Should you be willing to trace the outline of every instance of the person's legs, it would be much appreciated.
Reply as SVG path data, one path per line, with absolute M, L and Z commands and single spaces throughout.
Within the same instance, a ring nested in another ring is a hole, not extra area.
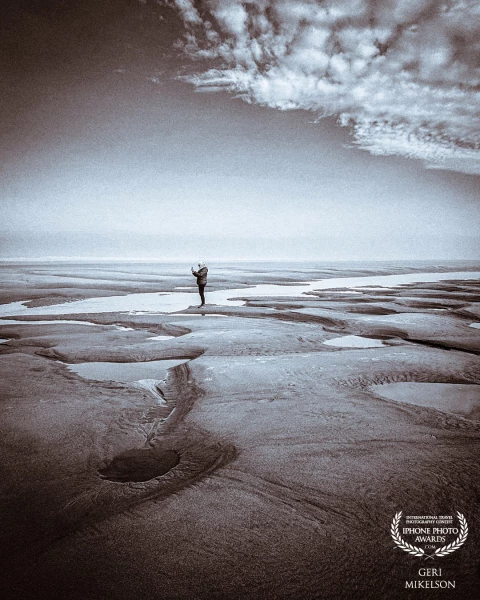
M 201 305 L 204 305 L 205 303 L 205 296 L 204 294 L 205 284 L 199 284 L 198 287 L 201 300 Z

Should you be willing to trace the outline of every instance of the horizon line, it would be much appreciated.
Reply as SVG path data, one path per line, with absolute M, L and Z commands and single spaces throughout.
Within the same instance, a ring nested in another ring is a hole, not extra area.
M 474 258 L 393 258 L 385 259 L 363 258 L 340 259 L 310 258 L 268 258 L 264 257 L 254 258 L 249 257 L 229 258 L 212 257 L 206 259 L 206 262 L 276 262 L 280 263 L 289 262 L 293 263 L 310 262 L 321 262 L 325 263 L 334 262 L 350 263 L 355 262 L 452 262 L 470 262 L 474 263 L 480 261 L 480 257 Z M 0 263 L 5 262 L 52 262 L 56 261 L 61 262 L 71 261 L 88 262 L 96 261 L 103 262 L 160 262 L 167 263 L 182 262 L 190 264 L 193 260 L 190 258 L 181 258 L 137 257 L 126 256 L 120 257 L 98 256 L 87 257 L 85 256 L 53 256 L 31 257 L 20 256 L 18 257 L 0 257 Z

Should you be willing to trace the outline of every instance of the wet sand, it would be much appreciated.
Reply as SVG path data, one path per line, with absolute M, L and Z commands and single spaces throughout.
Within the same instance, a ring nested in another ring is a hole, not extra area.
M 393 517 L 400 509 L 406 514 L 465 514 L 471 531 L 463 548 L 427 566 L 445 569 L 457 588 L 441 594 L 449 598 L 475 598 L 479 591 L 478 565 L 479 479 L 478 447 L 480 427 L 476 412 L 458 413 L 463 398 L 473 398 L 480 381 L 480 332 L 470 324 L 479 321 L 480 281 L 461 280 L 421 283 L 389 288 L 375 287 L 313 292 L 307 296 L 249 297 L 243 306 L 213 306 L 186 309 L 180 315 L 120 313 L 49 315 L 23 313 L 0 326 L 0 348 L 3 485 L 0 498 L 2 515 L 2 598 L 96 600 L 261 598 L 266 599 L 388 599 L 437 597 L 435 590 L 406 592 L 405 580 L 415 578 L 423 562 L 395 547 L 388 532 Z M 3 302 L 36 298 L 36 307 L 58 301 L 55 279 L 76 299 L 112 295 L 122 286 L 123 293 L 167 291 L 191 282 L 173 268 L 159 285 L 152 265 L 142 266 L 136 283 L 132 268 L 78 272 L 65 265 L 55 275 L 45 267 L 3 271 Z M 68 366 L 88 362 L 129 363 L 167 360 L 186 361 L 157 376 L 149 372 L 144 384 L 116 380 L 98 381 L 72 372 Z M 271 283 L 272 274 L 253 267 L 233 270 L 231 286 Z M 283 269 L 285 284 L 322 277 L 326 268 Z M 392 273 L 392 267 L 343 268 L 346 277 Z M 412 384 L 442 385 L 442 403 L 431 387 L 416 403 Z M 324 343 L 342 338 L 371 340 L 370 347 L 343 347 Z M 408 396 L 385 394 L 390 385 L 407 384 Z M 224 272 L 218 289 L 228 287 L 228 272 Z M 341 276 L 331 267 L 329 276 Z

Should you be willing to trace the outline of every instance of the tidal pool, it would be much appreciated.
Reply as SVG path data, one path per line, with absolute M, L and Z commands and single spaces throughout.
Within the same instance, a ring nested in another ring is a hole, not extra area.
M 112 327 L 120 331 L 133 331 L 133 328 L 112 324 L 100 324 L 87 321 L 73 320 L 62 320 L 58 319 L 44 320 L 27 320 L 5 319 L 0 319 L 0 326 L 5 325 L 57 325 L 62 324 L 91 326 L 98 327 Z
M 115 381 L 123 383 L 130 383 L 142 380 L 161 380 L 166 378 L 168 369 L 184 363 L 189 359 L 166 359 L 162 360 L 143 362 L 90 362 L 67 365 L 69 370 L 86 379 L 101 381 Z
M 4 319 L 0 319 L 0 325 L 30 325 L 61 324 L 69 324 L 90 326 L 105 326 L 87 321 L 69 320 L 61 320 L 57 319 L 45 320 L 26 320 Z M 109 326 L 111 325 L 104 325 Z
M 416 382 L 396 382 L 398 383 L 380 384 L 369 386 L 373 392 L 384 399 L 407 403 L 419 406 L 433 408 L 474 420 L 480 420 L 480 385 L 468 384 L 430 383 Z
M 350 335 L 331 339 L 323 342 L 326 345 L 345 348 L 374 348 L 386 346 L 382 340 L 371 338 L 365 338 L 360 336 Z

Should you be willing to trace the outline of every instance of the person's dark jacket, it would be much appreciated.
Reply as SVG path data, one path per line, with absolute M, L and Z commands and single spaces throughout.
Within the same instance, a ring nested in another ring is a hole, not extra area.
M 200 285 L 206 285 L 207 283 L 207 277 L 208 269 L 207 267 L 203 267 L 197 271 L 193 271 L 193 275 L 197 277 L 197 284 Z

